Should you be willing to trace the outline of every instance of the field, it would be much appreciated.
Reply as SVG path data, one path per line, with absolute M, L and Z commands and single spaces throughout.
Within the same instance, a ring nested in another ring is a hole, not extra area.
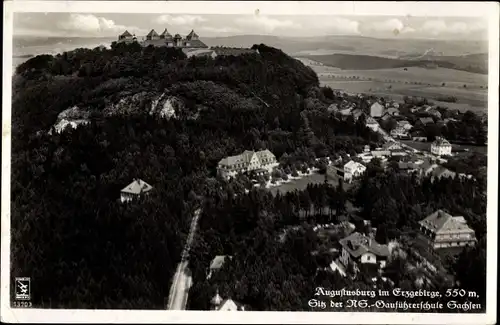
M 417 67 L 408 67 L 406 71 L 402 68 L 371 70 L 347 70 L 316 64 L 310 60 L 301 60 L 310 66 L 316 72 L 322 85 L 352 93 L 363 93 L 390 98 L 401 102 L 404 96 L 417 96 L 426 97 L 437 105 L 458 109 L 462 111 L 471 110 L 481 112 L 487 111 L 488 92 L 487 87 L 487 75 L 442 68 L 429 69 Z M 457 103 L 444 102 L 436 100 L 441 96 L 453 96 L 457 98 Z
M 292 180 L 288 183 L 285 183 L 278 186 L 269 188 L 269 191 L 274 195 L 276 195 L 278 191 L 282 194 L 286 194 L 288 192 L 292 192 L 295 190 L 304 190 L 308 184 L 320 184 L 324 182 L 325 176 L 317 173 L 312 173 L 311 175 L 305 176 L 301 178 L 296 180 Z M 331 180 L 328 182 L 333 183 Z

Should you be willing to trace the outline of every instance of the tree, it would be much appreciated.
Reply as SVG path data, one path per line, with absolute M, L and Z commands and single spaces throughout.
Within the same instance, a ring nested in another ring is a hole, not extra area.
M 376 242 L 380 244 L 387 244 L 388 240 L 388 236 L 387 231 L 385 224 L 381 223 L 383 224 L 379 224 L 376 231 L 375 238 Z

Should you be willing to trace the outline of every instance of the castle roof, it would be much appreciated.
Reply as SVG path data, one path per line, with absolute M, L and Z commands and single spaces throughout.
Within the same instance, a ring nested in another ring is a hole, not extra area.
M 166 27 L 165 29 L 162 33 L 161 35 L 166 36 L 171 36 L 171 35 L 168 31 Z
M 157 33 L 153 28 L 146 36 L 159 36 Z
M 182 37 L 181 38 L 180 34 L 175 34 L 174 38 L 177 39 L 181 39 Z
M 199 37 L 194 31 L 193 29 L 186 37 L 186 39 L 191 40 L 192 38 L 196 38 Z

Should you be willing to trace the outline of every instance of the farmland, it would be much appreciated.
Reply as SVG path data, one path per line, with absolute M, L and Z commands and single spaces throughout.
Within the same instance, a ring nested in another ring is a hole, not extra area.
M 488 75 L 479 74 L 444 68 L 436 68 L 432 69 L 419 67 L 398 68 L 371 70 L 342 70 L 338 68 L 317 64 L 309 58 L 300 60 L 309 66 L 317 73 L 322 85 L 352 93 L 363 93 L 390 98 L 401 102 L 404 96 L 417 96 L 426 97 L 437 105 L 458 109 L 462 111 L 471 110 L 482 112 L 487 110 L 488 93 L 487 86 Z M 436 100 L 443 95 L 457 97 L 457 103 L 443 102 Z

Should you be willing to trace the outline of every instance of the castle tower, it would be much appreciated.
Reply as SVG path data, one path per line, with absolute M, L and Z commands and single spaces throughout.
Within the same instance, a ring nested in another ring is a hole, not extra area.
M 174 46 L 178 47 L 182 47 L 182 38 L 179 34 L 175 34 L 174 39 Z
M 194 31 L 193 29 L 186 37 L 186 39 L 190 41 L 191 40 L 198 40 L 199 38 L 199 37 Z

